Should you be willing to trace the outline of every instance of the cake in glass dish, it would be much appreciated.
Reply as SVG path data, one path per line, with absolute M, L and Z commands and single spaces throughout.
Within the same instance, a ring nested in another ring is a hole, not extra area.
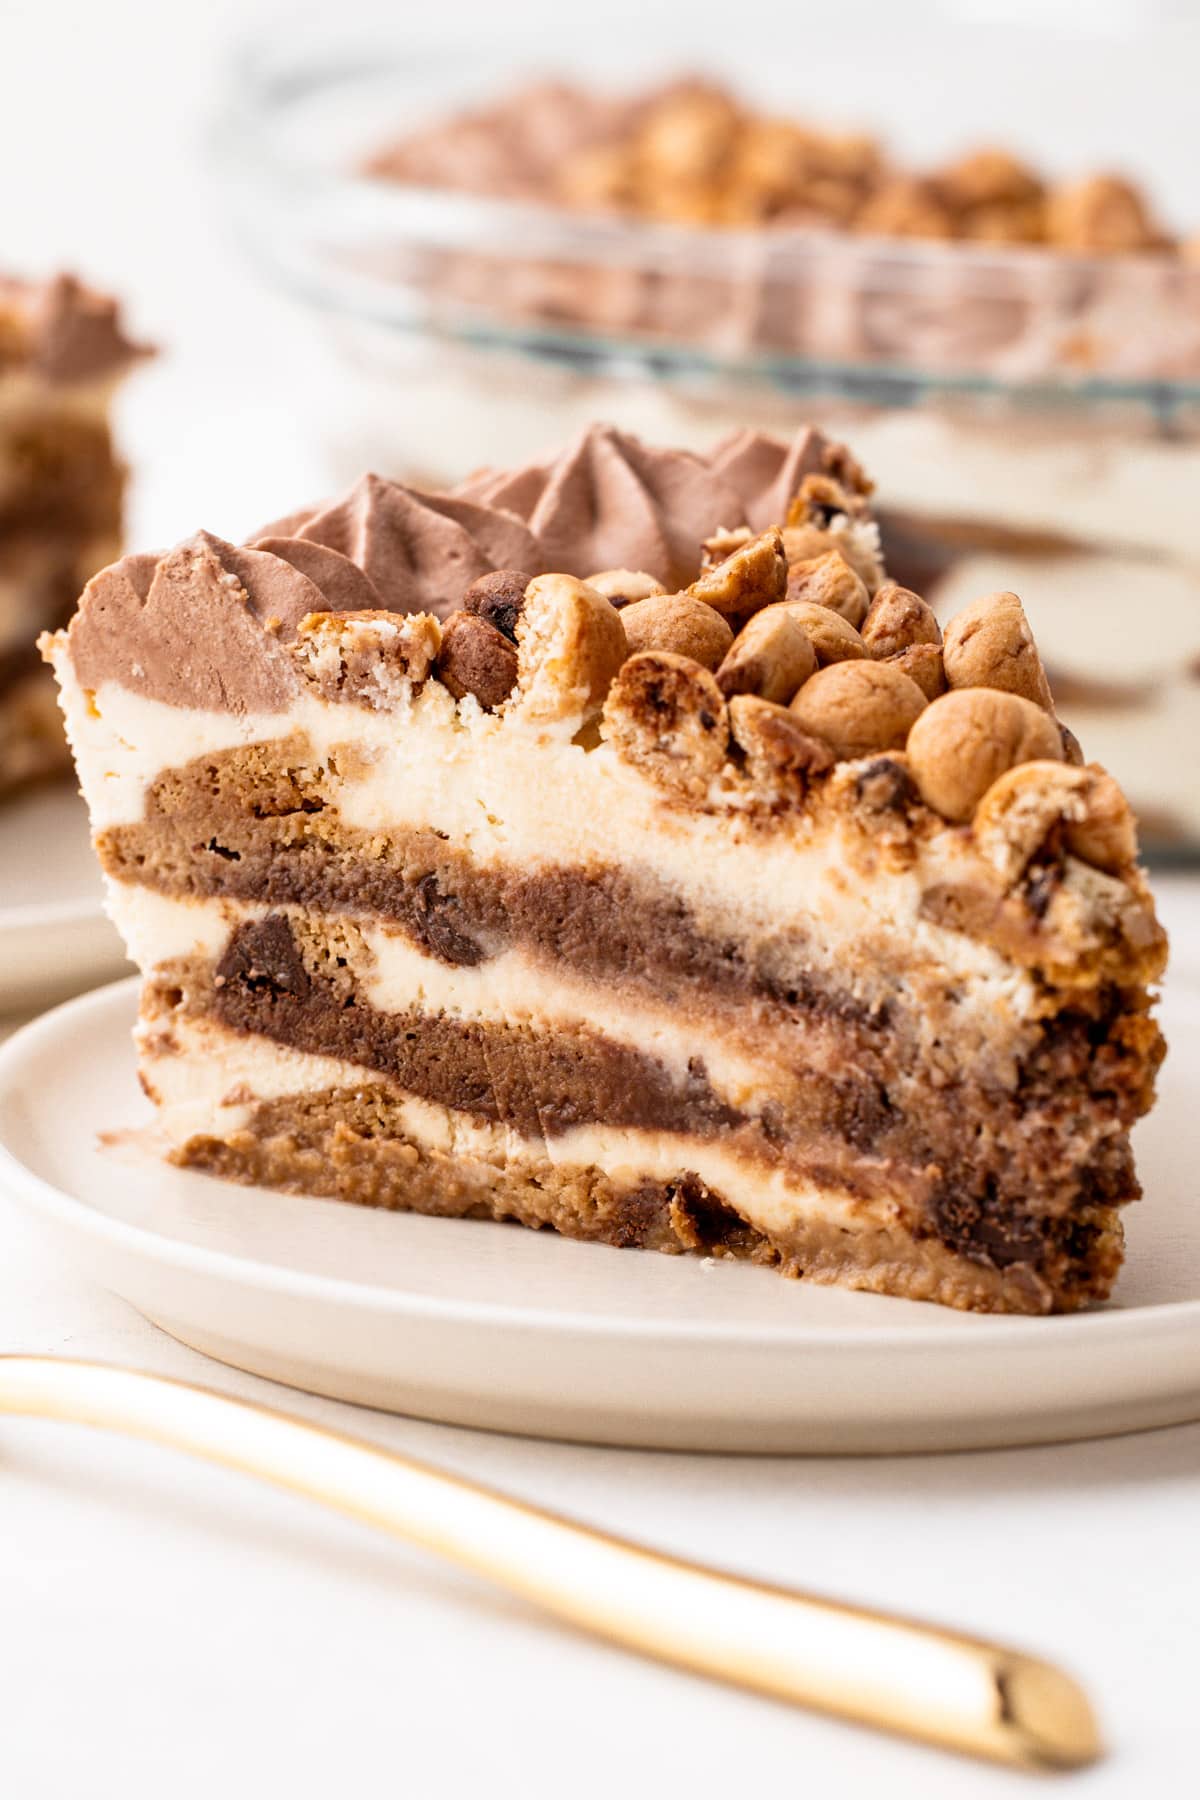
M 124 336 L 116 302 L 63 275 L 42 283 L 0 276 L 0 798 L 38 779 L 65 772 L 71 765 L 51 680 L 36 650 L 38 633 L 67 622 L 88 577 L 120 554 L 125 470 L 114 447 L 109 416 L 115 386 L 143 351 Z
M 403 133 L 365 158 L 364 174 L 385 181 L 669 224 L 778 232 L 809 228 L 874 237 L 1028 245 L 1099 256 L 1162 252 L 1195 262 L 1200 243 L 1174 237 L 1139 186 L 1117 174 L 1096 172 L 1060 180 L 1004 147 L 979 147 L 922 170 L 902 165 L 878 136 L 771 113 L 744 100 L 730 87 L 702 78 L 680 78 L 626 96 L 565 81 L 540 81 Z M 808 347 L 804 316 L 775 321 L 793 347 Z M 581 290 L 576 301 L 582 315 L 590 300 Z M 1074 354 L 1087 359 L 1082 341 Z
M 330 484 L 369 466 L 424 485 L 451 486 L 467 474 L 466 455 L 503 465 L 535 458 L 597 417 L 700 452 L 743 425 L 787 437 L 813 413 L 855 444 L 887 495 L 879 519 L 895 576 L 923 593 L 942 618 L 988 588 L 1016 586 L 1037 611 L 1041 652 L 1097 754 L 1127 787 L 1154 857 L 1200 854 L 1200 530 L 1189 498 L 1200 481 L 1200 274 L 1191 204 L 1169 137 L 1185 130 L 1199 33 L 1054 31 L 1018 39 L 917 10 L 873 25 L 873 67 L 856 62 L 851 32 L 789 72 L 728 42 L 705 45 L 702 19 L 637 65 L 633 50 L 584 77 L 548 42 L 537 58 L 566 76 L 530 85 L 530 59 L 424 54 L 375 38 L 370 54 L 350 54 L 343 20 L 320 45 L 276 38 L 234 70 L 235 109 L 222 136 L 249 242 L 288 291 L 315 305 L 340 362 Z M 1139 80 L 1153 85 L 1157 110 L 1136 132 L 1095 98 Z M 651 83 L 678 62 L 681 41 L 720 78 Z M 1156 628 L 1129 641 L 1126 596 L 1136 585 Z M 903 96 L 883 76 L 893 51 L 919 72 Z M 1067 118 L 1056 84 L 1068 64 L 1079 92 Z M 934 66 L 948 72 L 934 100 L 920 82 Z
M 941 629 L 923 598 L 887 577 L 867 478 L 851 452 L 808 429 L 788 444 L 745 433 L 707 458 L 597 426 L 545 463 L 478 471 L 459 493 L 427 493 L 371 476 L 338 501 L 279 520 L 241 546 L 202 532 L 165 554 L 128 556 L 91 580 L 69 629 L 42 641 L 56 672 L 113 914 L 143 975 L 138 1068 L 176 1163 L 250 1183 L 442 1216 L 512 1221 L 610 1245 L 748 1258 L 799 1277 L 983 1311 L 1069 1311 L 1108 1296 L 1122 1259 L 1121 1209 L 1139 1194 L 1128 1130 L 1150 1104 L 1163 1045 L 1150 1008 L 1166 954 L 1124 794 L 1061 722 L 1019 598 L 1006 590 L 978 598 Z
M 976 148 L 923 171 L 902 167 L 875 136 L 834 131 L 755 109 L 711 81 L 678 80 L 626 98 L 566 82 L 542 82 L 409 132 L 366 157 L 360 173 L 409 195 L 441 193 L 451 205 L 482 198 L 508 214 L 509 238 L 432 252 L 421 274 L 431 299 L 469 314 L 704 347 L 719 355 L 775 357 L 1029 380 L 1097 374 L 1161 380 L 1200 377 L 1200 240 L 1174 237 L 1137 184 L 1111 172 L 1052 179 L 1006 148 Z M 529 215 L 557 213 L 565 229 L 559 241 L 526 234 Z

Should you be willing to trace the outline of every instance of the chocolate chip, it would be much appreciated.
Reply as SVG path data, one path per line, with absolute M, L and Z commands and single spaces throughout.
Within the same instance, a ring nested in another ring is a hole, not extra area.
M 240 926 L 233 935 L 217 967 L 215 979 L 218 987 L 240 987 L 255 993 L 284 994 L 300 999 L 308 998 L 311 982 L 287 918 L 281 915 L 269 915 L 263 919 Z
M 416 883 L 413 894 L 416 930 L 427 948 L 442 961 L 456 966 L 475 966 L 485 959 L 485 951 L 456 921 L 462 909 L 455 895 L 442 893 L 436 874 L 430 873 Z
M 915 785 L 907 769 L 892 759 L 884 757 L 873 760 L 857 775 L 855 785 L 856 798 L 865 811 L 878 814 L 888 812 L 902 812 L 919 801 Z

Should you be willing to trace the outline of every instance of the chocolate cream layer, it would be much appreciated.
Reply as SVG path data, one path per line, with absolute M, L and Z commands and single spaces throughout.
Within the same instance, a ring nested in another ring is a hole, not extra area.
M 310 918 L 275 912 L 236 925 L 212 957 L 194 952 L 162 964 L 144 1003 L 142 1072 L 181 1157 L 256 1180 L 271 1162 L 284 1185 L 312 1186 L 299 1162 L 287 1116 L 298 1108 L 311 1120 L 317 1096 L 327 1096 L 326 1130 L 340 1149 L 340 1173 L 314 1190 L 385 1204 L 411 1203 L 393 1158 L 397 1144 L 478 1157 L 504 1177 L 488 1204 L 503 1217 L 513 1183 L 553 1194 L 565 1184 L 604 1189 L 598 1214 L 576 1204 L 565 1221 L 551 1210 L 534 1220 L 617 1242 L 641 1242 L 636 1221 L 656 1230 L 663 1196 L 691 1182 L 717 1210 L 722 1243 L 740 1238 L 735 1252 L 811 1258 L 814 1220 L 843 1237 L 843 1263 L 863 1256 L 880 1235 L 907 1233 L 929 1249 L 936 1266 L 961 1258 L 959 1288 L 978 1298 L 1001 1282 L 1010 1304 L 1039 1309 L 1101 1293 L 1115 1266 L 1113 1204 L 1135 1192 L 1127 1159 L 1095 1173 L 1087 1194 L 1068 1216 L 1040 1219 L 987 1187 L 956 1186 L 950 1157 L 920 1167 L 868 1140 L 873 1123 L 856 1102 L 853 1080 L 831 1085 L 810 1073 L 793 1118 L 773 1109 L 717 1035 L 712 1072 L 697 1053 L 707 1042 L 667 1023 L 646 1029 L 602 1004 L 571 1016 L 571 993 L 547 986 L 548 1012 L 528 996 L 514 1007 L 501 993 L 477 993 L 486 970 L 452 971 L 467 992 L 428 992 L 407 953 L 389 970 L 386 939 L 376 934 L 364 959 L 364 935 L 342 925 L 315 932 Z M 361 1114 L 366 1092 L 380 1122 L 352 1154 L 357 1174 L 346 1174 L 348 1122 Z M 436 1193 L 425 1196 L 425 1210 L 456 1210 Z M 364 1158 L 381 1179 L 369 1186 Z M 378 958 L 372 983 L 360 973 Z
M 1029 1259 L 1043 1234 L 1074 1208 L 1124 1201 L 1137 1195 L 1124 1129 L 1144 1104 L 1142 1054 L 1154 1028 L 1111 991 L 1034 1029 L 1012 1085 L 991 1087 L 977 1078 L 931 1085 L 901 1008 L 892 1023 L 835 994 L 734 991 L 696 978 L 639 989 L 615 963 L 601 978 L 522 947 L 473 964 L 448 964 L 383 925 L 220 901 L 168 900 L 147 895 L 124 913 L 134 938 L 156 941 L 160 979 L 186 992 L 189 1010 L 311 1055 L 330 1054 L 387 1078 L 406 1091 L 520 1132 L 553 1139 L 585 1122 L 717 1140 L 758 1174 L 771 1168 L 809 1176 L 819 1167 L 827 1186 L 878 1198 L 948 1241 L 1010 1261 Z M 646 935 L 649 962 L 657 948 L 646 919 L 633 908 L 626 931 Z M 1077 1116 L 1081 1092 L 1087 1099 L 1087 1125 Z M 1062 1104 L 1063 1083 L 1071 1084 L 1073 1107 Z M 188 961 L 203 940 L 201 965 Z

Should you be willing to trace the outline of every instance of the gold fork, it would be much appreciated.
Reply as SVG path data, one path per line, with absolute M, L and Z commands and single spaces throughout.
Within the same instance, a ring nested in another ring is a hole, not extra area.
M 1068 1675 L 1047 1662 L 982 1639 L 741 1578 L 667 1555 L 557 1516 L 434 1468 L 267 1408 L 186 1383 L 101 1364 L 58 1358 L 0 1356 L 0 1411 L 107 1428 L 192 1453 L 300 1493 L 450 1559 L 582 1629 L 654 1658 L 783 1700 L 1010 1764 L 1042 1770 L 1081 1767 L 1102 1753 L 1087 1696 Z

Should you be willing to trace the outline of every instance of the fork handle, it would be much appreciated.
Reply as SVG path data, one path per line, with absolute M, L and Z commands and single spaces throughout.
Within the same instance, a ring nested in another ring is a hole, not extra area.
M 793 1703 L 1010 1764 L 1042 1770 L 1083 1766 L 1102 1753 L 1087 1696 L 1069 1676 L 1049 1663 L 981 1639 L 745 1579 L 681 1560 L 552 1514 L 432 1467 L 262 1406 L 194 1385 L 126 1369 L 70 1359 L 0 1355 L 0 1411 L 102 1427 L 182 1450 L 304 1495 L 450 1559 L 575 1626 L 647 1656 Z

